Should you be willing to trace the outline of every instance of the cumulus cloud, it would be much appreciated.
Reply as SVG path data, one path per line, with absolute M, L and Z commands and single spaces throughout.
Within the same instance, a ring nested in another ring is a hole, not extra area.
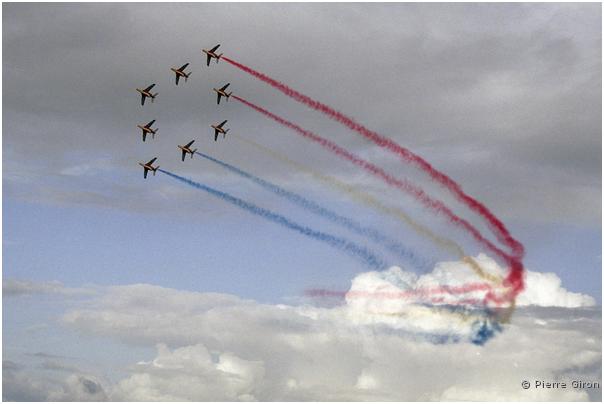
M 371 322 L 364 306 L 351 298 L 339 306 L 328 308 L 264 304 L 224 294 L 189 292 L 141 284 L 108 288 L 87 307 L 74 309 L 64 314 L 63 323 L 83 334 L 109 337 L 131 344 L 157 347 L 156 357 L 144 358 L 129 370 L 129 375 L 107 390 L 109 400 L 280 400 L 287 401 L 326 400 L 578 400 L 599 399 L 601 391 L 590 389 L 521 389 L 522 380 L 569 380 L 573 377 L 596 381 L 601 380 L 601 309 L 586 307 L 547 307 L 527 306 L 517 309 L 510 323 L 502 325 L 502 331 L 481 347 L 461 340 L 457 343 L 435 343 L 427 338 L 414 338 L 407 323 L 423 331 L 454 324 L 456 320 L 429 310 L 422 312 L 417 304 L 405 315 Z M 351 288 L 390 284 L 400 288 L 405 281 L 409 285 L 443 282 L 445 264 L 428 277 L 414 277 L 397 268 L 380 273 L 365 273 L 356 277 Z M 446 282 L 463 281 L 463 276 L 451 273 Z M 371 308 L 384 311 L 392 309 L 389 302 Z
M 351 289 L 346 296 L 348 304 L 358 307 L 364 306 L 366 311 L 375 311 L 375 305 L 380 305 L 380 309 L 396 311 L 416 302 L 426 302 L 433 303 L 437 301 L 444 304 L 459 304 L 469 301 L 481 301 L 487 292 L 485 288 L 477 287 L 480 282 L 485 283 L 466 263 L 459 261 L 439 262 L 431 273 L 420 275 L 394 267 L 384 271 L 375 271 L 359 274 L 353 279 Z M 563 307 L 571 308 L 595 306 L 595 298 L 585 294 L 569 292 L 561 284 L 561 279 L 554 273 L 544 273 L 525 270 L 525 287 L 516 300 L 516 306 Z M 488 273 L 503 278 L 507 275 L 505 270 L 495 261 L 483 253 L 473 259 Z M 427 295 L 420 291 L 440 290 L 441 293 Z M 459 293 L 468 285 L 475 285 L 476 288 L 467 288 L 467 292 Z M 451 289 L 456 293 L 446 293 Z
M 544 273 L 527 271 L 525 277 L 526 289 L 518 296 L 517 304 L 523 306 L 532 305 L 546 307 L 566 307 L 570 308 L 579 307 L 594 306 L 596 303 L 594 298 L 585 294 L 570 292 L 561 286 L 561 279 L 554 273 Z
M 140 362 L 134 368 L 131 376 L 119 382 L 112 397 L 114 400 L 158 401 L 248 401 L 256 399 L 254 395 L 264 374 L 263 362 L 259 361 L 250 361 L 242 359 L 231 353 L 222 353 L 213 357 L 212 353 L 201 343 L 176 349 L 172 351 L 163 344 L 159 344 L 157 348 L 157 357 L 149 362 Z

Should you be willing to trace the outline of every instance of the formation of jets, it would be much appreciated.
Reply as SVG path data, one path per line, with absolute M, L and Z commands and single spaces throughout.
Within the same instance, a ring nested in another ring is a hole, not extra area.
M 175 74 L 175 84 L 178 86 L 180 79 L 184 77 L 185 83 L 191 75 L 192 71 L 187 72 L 186 70 L 190 63 L 186 63 L 179 68 L 170 67 L 171 71 Z M 145 99 L 150 98 L 153 103 L 158 94 L 151 91 L 157 85 L 154 83 L 143 89 L 135 88 L 141 95 L 141 105 L 145 106 Z M 151 128 L 157 120 L 153 119 L 145 125 L 140 124 L 136 126 L 142 131 L 142 139 L 144 143 L 148 134 L 154 139 L 158 129 Z M 177 145 L 181 152 L 181 159 L 184 163 L 186 155 L 190 153 L 191 159 L 197 150 L 192 148 L 192 145 L 196 140 L 192 140 L 184 145 Z M 207 67 L 213 58 L 218 63 L 223 54 L 215 53 L 220 46 L 219 44 L 210 49 L 202 49 L 202 53 L 205 53 L 207 57 Z M 152 171 L 154 176 L 159 167 L 152 164 L 158 159 L 155 157 L 146 163 L 138 163 L 144 170 L 143 175 L 146 180 L 149 171 Z M 220 104 L 221 97 L 225 97 L 227 102 L 232 93 L 225 90 L 230 86 L 230 82 L 219 88 L 212 88 L 217 95 L 217 104 Z M 217 141 L 219 134 L 222 134 L 224 139 L 229 129 L 223 127 L 229 120 L 225 120 L 219 124 L 210 125 L 214 130 L 214 140 Z

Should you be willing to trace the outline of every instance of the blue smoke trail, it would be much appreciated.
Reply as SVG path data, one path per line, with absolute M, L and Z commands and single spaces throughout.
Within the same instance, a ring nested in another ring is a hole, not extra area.
M 386 236 L 376 229 L 364 226 L 354 220 L 327 209 L 312 201 L 296 193 L 289 191 L 227 163 L 200 152 L 195 152 L 196 154 L 217 164 L 235 173 L 256 183 L 265 189 L 294 203 L 301 207 L 342 226 L 362 236 L 366 237 L 383 246 L 411 263 L 418 268 L 424 270 L 430 269 L 425 261 L 421 260 L 412 252 L 408 250 L 398 242 Z
M 343 238 L 317 231 L 292 221 L 283 216 L 262 208 L 226 193 L 162 169 L 159 169 L 160 172 L 198 189 L 205 191 L 221 199 L 247 211 L 307 236 L 323 242 L 348 254 L 362 261 L 366 265 L 372 269 L 381 270 L 386 268 L 385 262 L 367 249 Z

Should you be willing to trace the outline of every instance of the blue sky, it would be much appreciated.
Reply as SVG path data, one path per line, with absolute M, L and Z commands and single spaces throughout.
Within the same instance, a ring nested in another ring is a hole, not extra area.
M 38 280 L 57 280 L 74 287 L 86 284 L 106 285 L 136 283 L 150 283 L 189 290 L 223 292 L 269 302 L 277 302 L 284 297 L 300 295 L 308 287 L 328 287 L 347 288 L 353 273 L 366 270 L 361 263 L 316 241 L 311 240 L 234 208 L 224 207 L 222 217 L 207 221 L 192 213 L 188 218 L 168 215 L 125 212 L 119 210 L 80 206 L 59 207 L 8 200 L 4 202 L 5 216 L 4 277 Z M 601 245 L 601 231 L 593 229 L 551 224 L 514 229 L 527 248 L 526 266 L 530 269 L 557 273 L 570 290 L 587 293 L 601 300 L 599 279 L 601 264 L 598 252 Z M 222 203 L 192 188 L 191 193 L 197 195 L 200 205 Z M 315 221 L 315 229 L 329 228 L 329 223 Z M 400 265 L 396 257 L 390 256 L 391 263 Z M 543 234 L 557 234 L 544 240 Z M 287 214 L 287 206 L 284 202 L 282 212 Z M 158 181 L 169 181 L 165 178 L 156 177 Z M 374 248 L 387 257 L 387 252 Z

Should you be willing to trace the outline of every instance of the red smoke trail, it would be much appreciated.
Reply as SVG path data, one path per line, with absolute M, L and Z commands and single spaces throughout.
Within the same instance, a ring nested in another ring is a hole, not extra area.
M 506 281 L 514 290 L 518 294 L 523 288 L 522 275 L 523 268 L 521 262 L 515 257 L 511 257 L 482 236 L 479 231 L 468 222 L 456 215 L 443 203 L 428 196 L 422 189 L 388 174 L 382 169 L 367 161 L 362 159 L 336 144 L 305 129 L 273 113 L 240 97 L 233 94 L 233 98 L 279 123 L 295 131 L 299 134 L 318 143 L 338 155 L 348 160 L 354 164 L 379 177 L 388 184 L 410 194 L 420 201 L 423 205 L 438 213 L 442 214 L 452 223 L 468 231 L 474 239 L 505 261 L 510 266 L 510 273 Z
M 519 272 L 514 276 L 514 281 L 519 283 L 519 287 L 522 288 L 522 266 L 521 261 L 524 255 L 524 248 L 521 243 L 513 238 L 503 223 L 483 204 L 466 194 L 458 184 L 445 174 L 439 171 L 421 157 L 391 140 L 363 126 L 344 114 L 297 91 L 273 79 L 266 75 L 223 56 L 224 60 L 236 67 L 268 84 L 293 99 L 306 105 L 311 108 L 321 112 L 378 145 L 391 151 L 398 155 L 405 161 L 415 165 L 425 172 L 432 178 L 447 189 L 452 192 L 455 197 L 485 219 L 498 240 L 510 248 L 515 259 L 519 263 L 511 268 L 514 273 Z

